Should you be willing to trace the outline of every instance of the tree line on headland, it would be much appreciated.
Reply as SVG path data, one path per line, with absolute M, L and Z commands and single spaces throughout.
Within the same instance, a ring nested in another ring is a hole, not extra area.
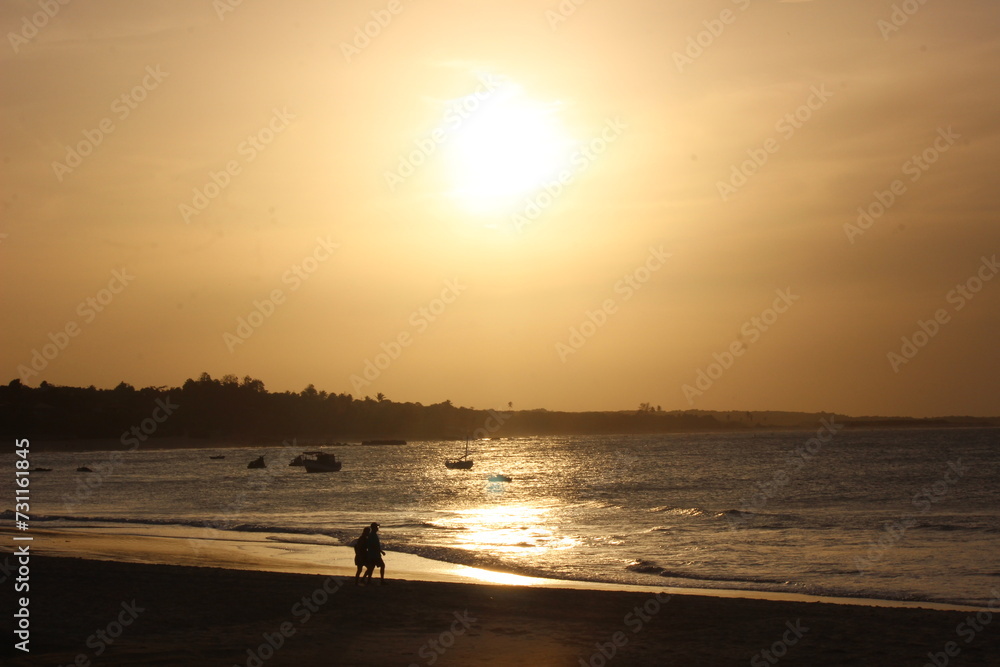
M 0 421 L 4 435 L 32 438 L 37 441 L 118 440 L 124 445 L 137 441 L 153 446 L 209 446 L 278 443 L 290 437 L 323 443 L 385 438 L 413 440 L 552 435 L 649 434 L 679 432 L 744 431 L 752 429 L 813 428 L 822 417 L 832 417 L 849 427 L 964 426 L 998 426 L 1000 420 L 979 418 L 917 419 L 850 418 L 829 413 L 666 411 L 645 402 L 635 411 L 565 412 L 543 410 L 513 410 L 511 404 L 502 409 L 479 409 L 453 406 L 450 400 L 430 405 L 394 402 L 383 396 L 356 398 L 348 394 L 326 393 L 310 385 L 300 392 L 268 392 L 260 379 L 227 375 L 215 380 L 204 372 L 198 379 L 187 379 L 180 388 L 152 387 L 137 389 L 123 381 L 114 389 L 67 387 L 44 383 L 32 388 L 16 380 L 0 387 Z

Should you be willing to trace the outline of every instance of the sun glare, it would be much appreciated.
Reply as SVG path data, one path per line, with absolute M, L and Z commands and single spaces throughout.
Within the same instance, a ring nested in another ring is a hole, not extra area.
M 550 523 L 550 508 L 527 504 L 490 505 L 459 510 L 455 510 L 455 517 L 448 523 L 449 527 L 460 529 L 456 537 L 458 547 L 503 556 L 509 559 L 528 559 L 546 551 L 572 548 L 579 543 L 575 538 L 557 535 Z
M 526 586 L 535 585 L 542 581 L 536 578 L 519 575 L 476 568 L 463 568 L 459 573 L 466 576 L 470 576 L 486 583 L 492 583 L 504 585 L 515 585 Z
M 515 204 L 543 186 L 566 163 L 572 143 L 557 117 L 558 107 L 554 104 L 544 104 L 526 96 L 519 86 L 508 84 L 486 94 L 480 93 L 455 101 L 453 108 L 461 120 L 449 141 L 448 160 L 452 197 L 466 209 L 478 213 L 498 213 Z

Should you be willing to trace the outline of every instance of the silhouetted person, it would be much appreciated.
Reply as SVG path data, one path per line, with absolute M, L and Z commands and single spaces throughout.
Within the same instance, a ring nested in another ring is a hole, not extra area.
M 368 554 L 367 561 L 367 570 L 364 577 L 370 580 L 375 567 L 380 567 L 380 583 L 384 583 L 385 567 L 384 561 L 382 557 L 386 554 L 382 549 L 378 535 L 379 525 L 377 522 L 372 522 L 370 526 L 370 532 L 367 541 L 367 550 Z
M 362 570 L 367 562 L 367 547 L 368 539 L 371 528 L 366 526 L 354 545 L 355 555 L 354 561 L 357 568 L 355 578 L 355 584 L 358 585 Z

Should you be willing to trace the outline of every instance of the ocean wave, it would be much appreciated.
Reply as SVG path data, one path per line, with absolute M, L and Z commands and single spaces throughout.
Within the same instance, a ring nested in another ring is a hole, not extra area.
M 715 575 L 689 572 L 664 567 L 655 562 L 641 559 L 632 560 L 625 568 L 628 571 L 643 574 L 650 574 L 660 577 L 705 582 L 713 582 L 721 584 L 754 584 L 791 585 L 787 580 L 770 579 L 763 577 L 723 577 Z
M 141 524 L 158 525 L 175 525 L 196 526 L 202 524 L 193 522 L 186 522 L 182 520 L 170 519 L 115 517 L 103 517 L 68 515 L 51 515 L 31 514 L 31 522 L 68 521 L 79 522 Z M 14 520 L 15 514 L 11 509 L 0 512 L 0 520 Z
M 970 530 L 976 530 L 976 528 L 956 525 L 954 524 L 922 524 L 915 526 L 916 529 L 931 530 L 944 532 L 948 532 Z
M 567 577 L 539 568 L 512 563 L 500 557 L 489 554 L 461 548 L 400 542 L 394 542 L 388 547 L 392 552 L 406 553 L 442 562 L 526 576 L 563 579 Z M 517 546 L 531 547 L 535 545 L 525 543 Z
M 783 513 L 773 513 L 758 511 L 749 511 L 734 509 L 728 509 L 714 514 L 712 518 L 718 520 L 724 520 L 733 525 L 758 528 L 763 530 L 788 528 L 793 525 L 801 529 L 824 528 L 814 520 L 803 521 L 799 515 Z
M 654 574 L 658 575 L 665 570 L 655 562 L 639 559 L 635 559 L 625 566 L 626 571 L 647 574 Z
M 698 519 L 703 518 L 717 520 L 746 521 L 764 519 L 771 521 L 792 521 L 796 519 L 796 515 L 742 510 L 733 508 L 717 511 L 709 510 L 699 507 L 679 507 L 666 505 L 650 508 L 648 512 L 677 517 L 683 519 L 693 518 Z
M 258 533 L 278 533 L 300 535 L 327 535 L 335 538 L 340 535 L 339 531 L 323 530 L 311 528 L 252 523 L 234 523 L 222 519 L 138 518 L 65 515 L 31 515 L 31 522 L 54 522 L 58 521 L 80 523 L 164 526 L 177 526 L 222 531 Z M 14 518 L 14 512 L 7 510 L 0 512 L 0 520 Z
M 406 522 L 389 524 L 385 524 L 386 527 L 397 528 L 427 528 L 435 530 L 450 531 L 465 531 L 469 528 L 462 526 L 450 526 L 430 521 L 414 521 L 410 522 Z
M 926 523 L 928 524 L 919 524 L 913 528 L 917 530 L 923 530 L 945 532 L 953 532 L 957 531 L 994 534 L 1000 532 L 1000 527 L 993 526 L 971 525 L 962 525 L 946 523 L 938 524 Z
M 706 581 L 731 584 L 731 583 L 748 584 L 792 585 L 791 581 L 780 579 L 771 579 L 759 577 L 723 577 L 678 571 L 664 569 L 659 575 L 660 577 L 699 581 Z
M 331 537 L 337 541 L 340 547 L 340 541 L 336 537 L 324 534 L 316 534 L 314 535 L 296 535 L 292 537 L 281 535 L 271 535 L 266 538 L 269 541 L 286 544 L 303 544 L 329 546 L 329 540 Z
M 948 532 L 963 531 L 981 533 L 995 533 L 1000 532 L 1000 526 L 992 525 L 992 523 L 985 525 L 981 522 L 976 521 L 968 523 L 954 523 L 946 520 L 941 522 L 925 521 L 921 521 L 912 526 L 909 530 L 918 530 L 944 532 Z
M 686 508 L 671 506 L 668 505 L 651 508 L 647 511 L 655 513 L 663 513 L 685 517 L 696 517 L 705 516 L 709 513 L 704 509 L 696 507 L 692 508 Z

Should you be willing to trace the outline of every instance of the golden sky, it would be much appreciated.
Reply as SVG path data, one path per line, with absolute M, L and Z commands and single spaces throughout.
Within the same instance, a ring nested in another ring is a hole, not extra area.
M 1000 150 L 1000 12 L 994 0 L 941 2 L 721 0 L 717 2 L 387 0 L 344 2 L 201 0 L 72 2 L 3 3 L 0 259 L 5 322 L 0 344 L 8 379 L 75 385 L 176 385 L 201 373 L 251 375 L 276 392 L 312 384 L 328 391 L 489 408 L 626 409 L 645 401 L 669 409 L 801 410 L 893 415 L 1000 414 L 1000 303 L 997 160 Z

